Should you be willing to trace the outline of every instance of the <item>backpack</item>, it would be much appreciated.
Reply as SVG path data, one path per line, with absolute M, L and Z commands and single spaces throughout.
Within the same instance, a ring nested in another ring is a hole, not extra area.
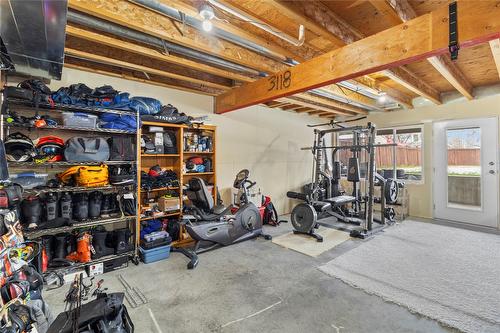
M 263 199 L 263 206 L 265 206 L 263 217 L 263 224 L 266 224 L 274 226 L 278 226 L 280 223 L 278 215 L 275 207 L 271 201 L 271 198 L 268 196 L 264 196 Z
M 42 81 L 34 79 L 29 79 L 22 82 L 18 84 L 18 87 L 32 91 L 33 96 L 32 101 L 37 108 L 40 102 L 48 103 L 52 106 L 54 106 L 54 103 L 51 97 L 51 90 Z
M 90 187 L 105 186 L 109 185 L 108 169 L 108 165 L 102 165 L 98 166 L 75 166 L 68 169 L 64 172 L 57 175 L 58 179 L 63 183 L 67 184 L 71 184 L 73 182 L 77 186 Z
M 129 137 L 115 137 L 117 136 L 109 138 L 108 143 L 110 148 L 110 152 L 109 161 L 131 161 L 135 160 L 135 154 L 136 156 L 134 141 Z
M 176 135 L 174 131 L 168 131 L 168 130 L 163 133 L 163 135 L 164 153 L 167 154 L 176 154 L 178 153 L 177 146 L 177 140 Z
M 148 121 L 153 121 L 170 123 L 177 124 L 187 124 L 187 125 L 191 124 L 192 117 L 187 116 L 185 113 L 179 113 L 178 109 L 170 104 L 168 104 L 161 107 L 161 111 L 159 113 L 152 115 L 141 115 L 141 119 Z
M 110 150 L 107 141 L 101 137 L 93 138 L 73 137 L 67 140 L 64 152 L 64 156 L 67 161 L 74 162 L 98 162 L 107 161 L 110 156 Z
M 156 99 L 148 97 L 134 97 L 130 99 L 130 103 L 129 107 L 134 111 L 142 115 L 152 115 L 157 114 L 160 110 L 162 105 L 160 101 Z

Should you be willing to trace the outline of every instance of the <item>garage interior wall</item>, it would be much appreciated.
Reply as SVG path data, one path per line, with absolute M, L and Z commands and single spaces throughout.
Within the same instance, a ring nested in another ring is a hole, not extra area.
M 363 122 L 372 121 L 379 128 L 388 128 L 408 125 L 423 124 L 424 129 L 423 150 L 424 148 L 423 162 L 424 178 L 423 182 L 417 183 L 407 183 L 410 200 L 410 215 L 418 217 L 429 218 L 433 218 L 433 163 L 432 159 L 433 153 L 433 122 L 439 121 L 459 119 L 489 117 L 500 115 L 500 95 L 496 94 L 491 96 L 484 97 L 470 101 L 462 99 L 438 106 L 419 107 L 413 110 L 392 112 L 388 113 L 373 113 Z
M 217 125 L 217 154 L 216 159 L 217 181 L 221 195 L 226 205 L 231 202 L 231 189 L 236 173 L 245 168 L 250 170 L 250 179 L 256 181 L 263 194 L 270 195 L 280 214 L 289 213 L 293 207 L 293 203 L 286 198 L 286 191 L 299 190 L 303 184 L 311 181 L 312 159 L 310 152 L 300 150 L 300 147 L 312 145 L 313 131 L 305 126 L 309 122 L 318 122 L 319 118 L 269 108 L 262 106 L 255 106 L 222 115 L 213 115 L 213 97 L 156 86 L 109 76 L 65 68 L 60 81 L 52 81 L 49 88 L 56 90 L 62 86 L 68 86 L 75 83 L 83 83 L 93 88 L 107 84 L 112 85 L 116 90 L 129 92 L 133 96 L 145 96 L 157 98 L 164 104 L 173 104 L 180 111 L 192 116 L 209 115 L 208 123 Z

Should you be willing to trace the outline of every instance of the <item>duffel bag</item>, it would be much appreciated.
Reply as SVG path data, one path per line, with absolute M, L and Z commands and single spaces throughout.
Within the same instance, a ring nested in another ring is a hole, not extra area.
M 135 115 L 123 115 L 111 113 L 105 113 L 100 116 L 100 127 L 103 128 L 114 129 L 125 130 L 133 132 L 137 131 L 137 123 Z
M 66 161 L 75 162 L 91 162 L 89 161 L 98 162 L 107 161 L 110 156 L 110 151 L 109 146 L 106 139 L 99 137 L 95 138 L 73 137 L 68 139 L 65 146 L 64 155 Z
M 109 185 L 109 180 L 108 165 L 101 165 L 99 166 L 75 166 L 68 169 L 64 172 L 57 175 L 58 179 L 65 184 L 74 184 L 77 186 L 92 187 Z
M 142 115 L 153 115 L 158 113 L 161 109 L 162 103 L 158 100 L 153 98 L 147 97 L 134 97 L 130 99 L 130 103 L 129 107 L 134 111 Z

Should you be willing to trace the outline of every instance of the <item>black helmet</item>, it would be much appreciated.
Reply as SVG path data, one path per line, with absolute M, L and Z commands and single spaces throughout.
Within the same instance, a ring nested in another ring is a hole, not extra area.
M 6 152 L 6 157 L 8 161 L 12 161 L 23 162 L 30 161 L 36 154 L 35 147 L 31 139 L 27 136 L 19 132 L 11 134 L 7 136 L 4 143 Z

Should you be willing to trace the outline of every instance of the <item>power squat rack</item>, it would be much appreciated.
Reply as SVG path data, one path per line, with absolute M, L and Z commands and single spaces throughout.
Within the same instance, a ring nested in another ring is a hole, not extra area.
M 336 217 L 338 221 L 344 224 L 352 224 L 360 227 L 345 229 L 339 226 L 340 230 L 350 231 L 351 237 L 365 238 L 369 237 L 385 228 L 387 224 L 386 200 L 393 202 L 397 201 L 398 185 L 394 180 L 384 178 L 376 172 L 375 158 L 377 147 L 395 146 L 397 144 L 375 144 L 376 126 L 370 122 L 365 126 L 346 126 L 334 121 L 324 124 L 312 125 L 308 127 L 329 126 L 334 127 L 329 129 L 314 129 L 315 138 L 313 146 L 301 148 L 301 150 L 311 150 L 313 155 L 313 182 L 307 186 L 304 193 L 288 192 L 286 196 L 305 201 L 299 204 L 293 209 L 291 217 L 294 233 L 305 234 L 315 238 L 321 243 L 322 237 L 315 233 L 315 229 L 319 227 L 318 219 L 329 216 Z M 351 152 L 347 170 L 347 181 L 352 182 L 352 195 L 347 195 L 340 190 L 341 164 L 338 159 L 338 152 L 347 150 Z M 353 141 L 351 145 L 342 145 L 326 146 L 324 143 L 326 134 L 338 134 L 341 133 L 352 133 Z M 362 151 L 366 151 L 368 158 L 366 172 L 367 191 L 363 196 L 361 192 L 360 157 Z M 381 213 L 380 218 L 374 218 L 374 188 L 377 183 L 381 188 Z M 332 175 L 328 173 L 324 168 L 327 149 L 332 151 L 333 165 Z M 349 121 L 356 121 L 360 118 Z

